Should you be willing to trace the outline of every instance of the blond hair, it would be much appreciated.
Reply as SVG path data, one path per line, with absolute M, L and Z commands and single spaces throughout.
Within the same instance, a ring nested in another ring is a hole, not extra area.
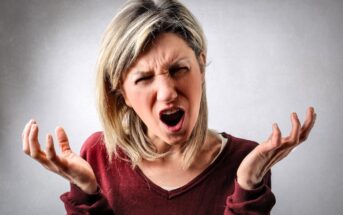
M 157 153 L 156 149 L 147 136 L 147 127 L 133 110 L 127 106 L 121 93 L 121 83 L 126 71 L 135 61 L 140 53 L 142 53 L 159 34 L 166 32 L 174 33 L 180 36 L 192 49 L 198 58 L 198 63 L 201 54 L 206 55 L 206 44 L 203 32 L 200 25 L 192 14 L 180 2 L 173 0 L 132 0 L 127 2 L 119 12 L 113 19 L 107 28 L 103 39 L 99 57 L 97 71 L 97 102 L 100 119 L 104 132 L 104 142 L 111 162 L 113 155 L 118 156 L 118 148 L 122 150 L 128 157 L 133 167 L 143 159 L 152 160 L 165 156 L 166 154 Z M 198 153 L 205 140 L 207 132 L 207 105 L 205 84 L 203 84 L 202 94 L 199 113 L 197 121 L 189 139 L 184 145 L 182 152 L 184 157 L 182 162 L 184 167 L 189 167 Z M 202 73 L 204 71 L 204 65 L 200 65 Z

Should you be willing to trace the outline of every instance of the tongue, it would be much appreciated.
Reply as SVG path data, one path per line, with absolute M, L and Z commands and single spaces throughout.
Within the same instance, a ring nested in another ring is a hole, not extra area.
M 184 113 L 182 110 L 180 110 L 172 114 L 162 114 L 161 116 L 161 120 L 166 124 L 169 126 L 174 126 L 178 124 L 178 123 L 181 119 Z

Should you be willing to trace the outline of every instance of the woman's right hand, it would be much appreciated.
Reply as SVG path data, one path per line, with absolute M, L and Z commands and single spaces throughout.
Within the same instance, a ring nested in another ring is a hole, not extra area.
M 69 142 L 66 134 L 63 128 L 57 127 L 55 131 L 61 150 L 61 154 L 57 155 L 54 147 L 52 135 L 47 134 L 46 139 L 46 148 L 45 152 L 41 150 L 40 145 L 38 139 L 38 128 L 37 124 L 34 120 L 30 120 L 26 125 L 23 131 L 22 135 L 23 147 L 23 151 L 28 155 L 40 163 L 47 169 L 65 178 L 85 192 L 89 194 L 95 193 L 97 189 L 97 184 L 96 180 L 95 175 L 89 163 L 73 152 L 70 148 Z

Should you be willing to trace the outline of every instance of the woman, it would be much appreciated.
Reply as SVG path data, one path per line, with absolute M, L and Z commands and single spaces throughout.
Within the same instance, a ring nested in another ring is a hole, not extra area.
M 33 119 L 25 127 L 23 133 L 23 151 L 39 162 L 49 170 L 66 178 L 71 184 L 71 190 L 61 196 L 68 214 L 268 214 L 275 203 L 275 199 L 270 187 L 270 168 L 289 153 L 296 146 L 305 140 L 314 124 L 315 116 L 314 109 L 309 107 L 305 121 L 302 126 L 295 113 L 291 114 L 292 130 L 289 136 L 283 138 L 279 129 L 274 123 L 272 134 L 268 140 L 259 145 L 254 142 L 237 138 L 225 133 L 219 134 L 207 128 L 207 107 L 205 85 L 206 45 L 202 29 L 190 12 L 180 3 L 172 0 L 144 1 L 134 0 L 127 3 L 110 24 L 104 37 L 99 59 L 97 75 L 98 106 L 104 131 L 95 133 L 88 138 L 81 149 L 81 157 L 71 151 L 67 136 L 62 128 L 56 128 L 56 134 L 62 153 L 58 155 L 55 151 L 52 136 L 47 134 L 45 153 L 41 150 L 38 141 L 38 125 Z

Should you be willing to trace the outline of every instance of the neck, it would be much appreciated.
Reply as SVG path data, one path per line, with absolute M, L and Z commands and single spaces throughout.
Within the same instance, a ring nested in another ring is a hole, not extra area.
M 147 162 L 151 165 L 159 165 L 165 166 L 173 165 L 182 166 L 183 154 L 184 147 L 183 147 L 185 143 L 181 143 L 173 145 L 174 144 L 169 144 L 165 142 L 158 137 L 154 136 L 149 136 L 152 143 L 156 148 L 158 153 L 167 153 L 167 155 L 163 157 L 153 161 L 143 161 L 143 163 Z M 211 161 L 213 157 L 217 155 L 221 145 L 221 141 L 213 132 L 209 130 L 206 136 L 205 141 L 197 155 L 196 162 L 189 167 L 196 166 L 201 166 L 206 165 Z
M 183 147 L 182 146 L 186 143 L 183 143 L 171 144 L 164 141 L 158 137 L 157 136 L 149 135 L 149 138 L 151 142 L 155 147 L 158 153 L 174 153 L 178 154 L 178 153 L 182 154 Z
M 216 136 L 208 132 L 206 140 L 199 151 L 195 160 L 189 168 L 183 168 L 182 161 L 182 155 L 181 150 L 179 150 L 182 145 L 178 147 L 174 146 L 165 147 L 165 150 L 172 149 L 173 151 L 166 156 L 162 158 L 157 159 L 153 161 L 142 160 L 138 165 L 142 172 L 152 181 L 156 184 L 160 186 L 175 187 L 179 187 L 184 185 L 188 183 L 193 179 L 200 174 L 210 165 L 214 158 L 218 153 L 220 149 L 221 145 L 220 139 L 216 138 Z M 166 145 L 166 143 L 161 142 L 161 146 Z

